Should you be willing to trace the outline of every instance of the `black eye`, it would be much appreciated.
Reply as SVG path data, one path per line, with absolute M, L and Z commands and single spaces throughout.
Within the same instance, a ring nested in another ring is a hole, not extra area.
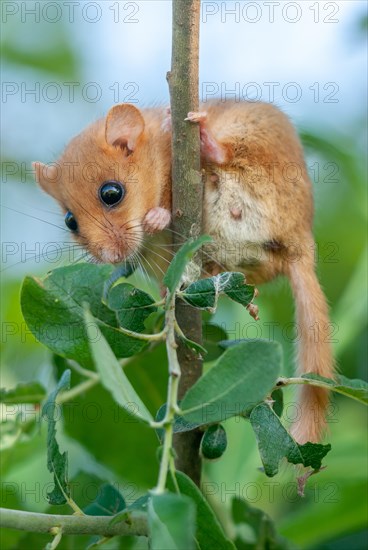
M 76 220 L 73 214 L 69 211 L 68 211 L 65 216 L 65 223 L 68 228 L 72 231 L 77 231 L 78 227 L 78 225 Z
M 111 207 L 115 206 L 122 200 L 125 195 L 125 187 L 118 181 L 111 180 L 103 183 L 99 190 L 99 195 L 101 200 L 106 206 Z

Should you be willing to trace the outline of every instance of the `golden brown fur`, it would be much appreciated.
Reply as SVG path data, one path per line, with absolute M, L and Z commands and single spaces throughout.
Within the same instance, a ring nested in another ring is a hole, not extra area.
M 245 272 L 248 281 L 257 284 L 271 280 L 281 274 L 289 278 L 295 299 L 297 324 L 300 336 L 299 355 L 299 373 L 314 373 L 329 377 L 333 376 L 333 360 L 328 338 L 328 313 L 326 301 L 315 274 L 314 263 L 314 243 L 312 235 L 313 204 L 311 183 L 308 177 L 301 145 L 293 127 L 286 116 L 272 105 L 248 102 L 212 102 L 202 106 L 208 111 L 204 126 L 223 156 L 221 163 L 210 161 L 203 145 L 202 163 L 205 173 L 204 206 L 204 232 L 214 236 L 214 242 L 205 249 L 211 258 L 205 267 L 214 273 L 225 269 Z M 64 211 L 72 211 L 78 221 L 80 231 L 75 237 L 94 255 L 101 260 L 119 262 L 139 249 L 144 237 L 144 219 L 148 211 L 157 207 L 171 210 L 171 136 L 165 124 L 165 111 L 159 108 L 140 111 L 131 105 L 120 105 L 110 110 L 108 117 L 93 124 L 70 142 L 59 162 L 60 170 L 47 170 L 38 162 L 35 166 L 40 185 L 57 199 Z M 329 396 L 324 390 L 305 386 L 300 393 L 300 416 L 292 429 L 298 442 L 318 441 L 323 433 L 325 412 Z M 102 182 L 111 179 L 123 180 L 127 189 L 126 197 L 119 207 L 106 211 L 100 204 L 98 190 Z M 99 171 L 92 177 L 87 177 L 86 165 L 95 162 Z M 76 163 L 72 179 L 70 175 L 70 163 Z M 319 336 L 316 340 L 316 326 Z

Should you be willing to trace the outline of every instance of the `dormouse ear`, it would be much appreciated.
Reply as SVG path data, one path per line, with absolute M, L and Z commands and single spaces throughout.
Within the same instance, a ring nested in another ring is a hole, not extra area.
M 58 168 L 54 165 L 47 165 L 40 162 L 33 162 L 32 165 L 35 172 L 35 178 L 37 182 L 44 191 L 55 198 L 57 198 L 58 192 L 57 194 L 58 173 Z
M 134 151 L 138 139 L 144 129 L 145 124 L 141 112 L 134 106 L 130 104 L 120 104 L 111 108 L 107 115 L 105 129 L 105 139 L 108 144 L 116 147 L 119 146 L 121 147 L 126 146 L 130 151 Z

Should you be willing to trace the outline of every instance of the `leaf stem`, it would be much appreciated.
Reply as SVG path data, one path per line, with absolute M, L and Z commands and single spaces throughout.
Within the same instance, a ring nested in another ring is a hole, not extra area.
M 79 374 L 87 378 L 91 378 L 94 379 L 99 378 L 99 375 L 95 372 L 84 368 L 75 361 L 71 360 L 68 360 L 67 363 L 69 367 Z
M 166 333 L 165 329 L 158 333 L 152 334 L 139 333 L 120 327 L 117 330 L 128 336 L 132 337 L 136 339 L 143 340 L 150 342 L 155 341 L 162 341 L 166 338 Z
M 314 378 L 294 377 L 288 378 L 280 377 L 277 381 L 276 385 L 274 389 L 279 389 L 285 386 L 292 385 L 310 385 L 320 387 L 346 396 L 361 403 L 363 400 L 351 393 L 348 393 L 339 387 L 334 380 L 331 380 L 332 383 L 330 384 L 322 380 L 312 379 Z
M 97 374 L 96 377 L 90 378 L 74 387 L 70 390 L 64 392 L 58 396 L 56 401 L 59 405 L 64 403 L 87 391 L 96 385 L 100 382 L 100 378 Z
M 162 422 L 162 426 L 164 430 L 164 442 L 158 480 L 156 487 L 151 492 L 155 494 L 162 494 L 165 490 L 168 471 L 173 468 L 173 427 L 175 418 L 175 414 L 180 410 L 177 402 L 178 396 L 178 391 L 181 372 L 177 354 L 177 345 L 175 339 L 175 330 L 176 326 L 175 311 L 175 291 L 168 298 L 165 319 L 166 344 L 169 368 L 169 377 L 166 414 Z

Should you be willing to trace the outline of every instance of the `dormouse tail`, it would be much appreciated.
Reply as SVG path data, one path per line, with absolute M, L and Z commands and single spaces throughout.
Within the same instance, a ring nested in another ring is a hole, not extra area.
M 334 361 L 330 342 L 331 326 L 329 319 L 327 302 L 316 276 L 312 254 L 308 253 L 288 264 L 288 274 L 296 303 L 296 319 L 298 331 L 298 366 L 299 374 L 313 373 L 330 378 L 334 376 Z M 320 441 L 324 431 L 326 423 L 325 415 L 329 400 L 328 391 L 322 388 L 304 385 L 300 387 L 298 403 L 298 416 L 290 432 L 298 443 L 315 442 Z

